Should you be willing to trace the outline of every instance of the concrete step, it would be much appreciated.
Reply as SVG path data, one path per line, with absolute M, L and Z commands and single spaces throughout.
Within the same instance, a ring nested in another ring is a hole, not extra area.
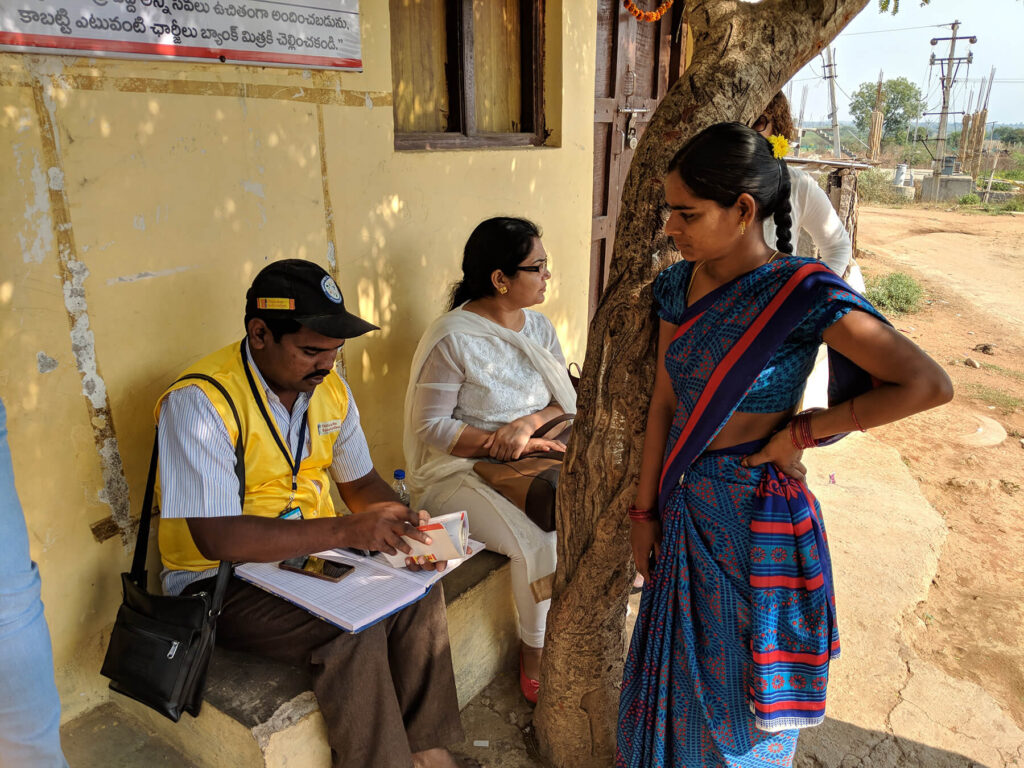
M 117 703 L 111 702 L 94 708 L 85 714 L 64 724 L 61 729 L 62 746 L 70 768 L 96 768 L 103 766 L 122 768 L 191 768 L 196 764 L 139 720 L 128 714 Z
M 186 761 L 174 764 L 204 768 L 244 766 L 330 768 L 330 757 L 325 727 L 305 670 L 250 655 L 217 650 L 211 664 L 202 711 L 197 719 L 185 714 L 176 724 L 135 701 L 112 694 L 118 707 L 184 756 Z M 448 608 L 448 622 L 460 709 L 466 705 L 515 659 L 518 640 L 507 558 L 490 552 L 479 553 L 442 580 Z M 163 763 L 150 763 L 145 768 L 155 768 Z M 98 764 L 123 765 L 128 763 L 108 762 Z

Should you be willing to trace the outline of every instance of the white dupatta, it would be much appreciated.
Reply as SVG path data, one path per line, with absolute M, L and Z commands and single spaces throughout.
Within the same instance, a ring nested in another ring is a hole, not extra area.
M 483 482 L 473 471 L 473 464 L 480 459 L 456 457 L 430 446 L 417 437 L 413 416 L 415 393 L 425 361 L 436 345 L 447 336 L 453 334 L 499 338 L 523 353 L 542 377 L 557 404 L 568 414 L 576 411 L 576 395 L 565 367 L 552 353 L 520 332 L 512 331 L 472 312 L 466 311 L 460 306 L 436 319 L 424 333 L 413 356 L 404 407 L 404 426 L 403 443 L 409 487 L 416 504 L 430 507 L 433 500 L 445 497 L 464 485 L 495 495 L 505 502 L 506 513 L 526 519 L 524 514 Z M 523 521 L 508 519 L 510 526 L 523 545 L 524 554 L 537 548 L 521 539 L 552 536 L 530 524 L 537 534 L 523 527 Z M 527 556 L 528 576 L 531 584 L 553 573 L 554 563 L 535 562 Z M 540 595 L 540 588 L 534 587 L 535 596 Z
M 572 387 L 566 370 L 551 352 L 519 332 L 512 331 L 472 312 L 465 311 L 460 307 L 437 318 L 424 333 L 413 356 L 405 401 L 403 446 L 411 491 L 421 493 L 453 474 L 470 469 L 476 460 L 456 457 L 431 447 L 416 436 L 412 415 L 415 390 L 424 364 L 429 354 L 442 339 L 453 333 L 489 337 L 497 336 L 522 352 L 542 376 L 556 403 L 567 413 L 574 413 L 576 408 L 576 394 Z

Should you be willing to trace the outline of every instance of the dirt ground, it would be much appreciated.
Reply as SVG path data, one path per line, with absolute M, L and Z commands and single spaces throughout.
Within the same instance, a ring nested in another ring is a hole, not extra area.
M 895 325 L 945 366 L 957 389 L 953 402 L 942 408 L 871 432 L 899 451 L 930 502 L 945 518 L 949 531 L 928 599 L 917 607 L 924 627 L 906 639 L 919 655 L 955 677 L 976 682 L 998 700 L 1020 726 L 1024 726 L 1024 319 L 1024 217 L 931 209 L 862 207 L 858 234 L 859 262 L 867 278 L 901 270 L 917 278 L 926 291 L 921 311 L 892 318 Z M 964 363 L 968 358 L 979 363 L 980 369 Z

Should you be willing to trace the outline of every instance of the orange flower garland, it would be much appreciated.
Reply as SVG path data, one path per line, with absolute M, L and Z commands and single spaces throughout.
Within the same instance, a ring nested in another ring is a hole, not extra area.
M 638 20 L 651 23 L 659 21 L 672 5 L 674 0 L 666 0 L 654 11 L 643 11 L 637 7 L 633 0 L 624 0 L 623 4 L 626 10 Z

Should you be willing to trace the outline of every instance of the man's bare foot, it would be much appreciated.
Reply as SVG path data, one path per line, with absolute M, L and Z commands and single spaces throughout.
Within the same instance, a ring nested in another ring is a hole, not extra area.
M 540 680 L 541 663 L 543 652 L 543 648 L 533 648 L 525 644 L 521 643 L 522 665 L 523 671 L 527 677 L 533 680 Z
M 414 768 L 460 768 L 460 764 L 448 750 L 443 748 L 434 748 L 412 754 Z

